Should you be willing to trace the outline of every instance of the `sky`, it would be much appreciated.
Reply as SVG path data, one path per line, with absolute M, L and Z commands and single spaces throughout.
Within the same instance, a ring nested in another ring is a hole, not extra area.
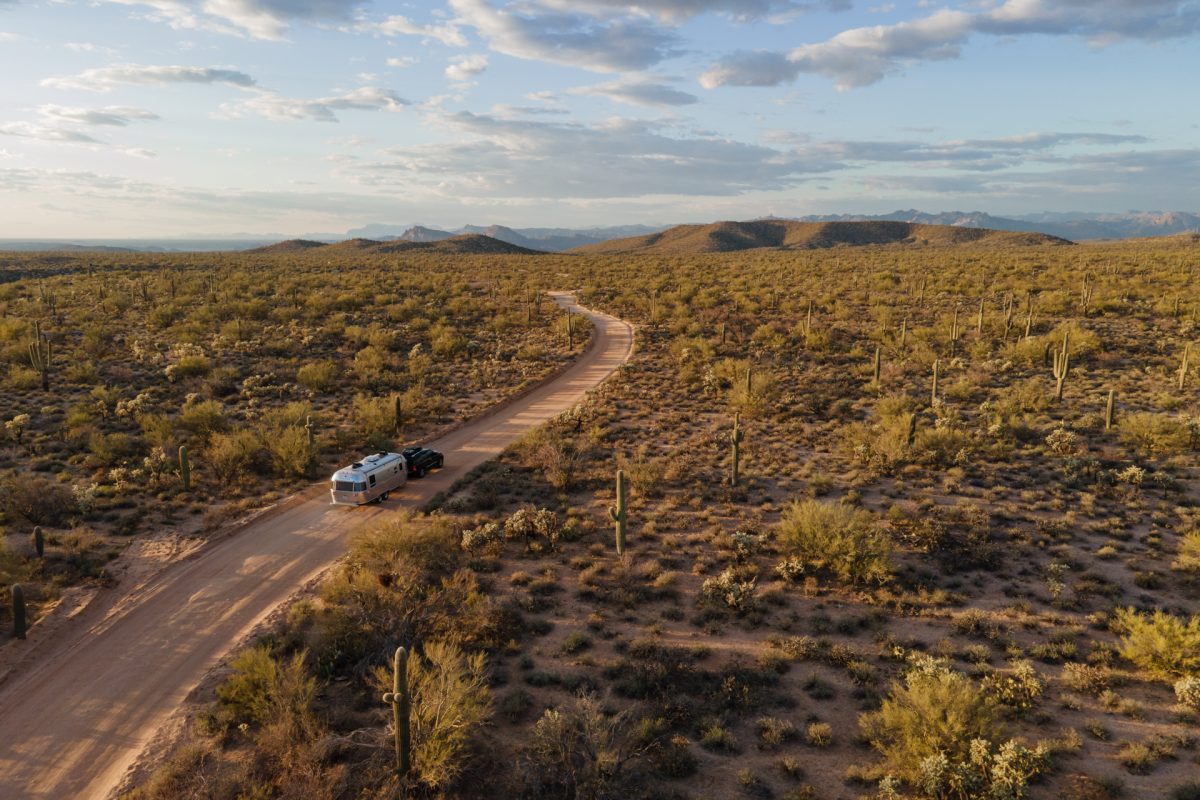
M 1052 211 L 1200 210 L 1200 0 L 973 0 L 966 2 L 854 0 L 456 0 L 421 2 L 319 0 L 0 0 L 0 238 L 340 233 L 366 223 L 588 227 L 897 210 L 980 210 L 999 215 Z

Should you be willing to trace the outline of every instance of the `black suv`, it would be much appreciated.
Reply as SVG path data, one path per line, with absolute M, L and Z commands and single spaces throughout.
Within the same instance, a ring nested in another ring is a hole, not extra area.
M 406 461 L 407 467 L 407 473 L 409 477 L 424 477 L 429 470 L 442 467 L 444 462 L 443 454 L 435 450 L 413 446 L 406 448 L 401 451 Z

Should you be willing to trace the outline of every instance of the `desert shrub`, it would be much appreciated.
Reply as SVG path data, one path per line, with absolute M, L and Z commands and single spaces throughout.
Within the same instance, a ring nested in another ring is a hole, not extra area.
M 893 684 L 879 711 L 861 716 L 860 725 L 864 738 L 885 756 L 885 770 L 915 785 L 923 778 L 927 758 L 945 758 L 948 764 L 957 764 L 969 761 L 974 740 L 994 741 L 999 737 L 1000 729 L 995 702 L 978 691 L 978 687 L 964 675 L 928 659 L 917 664 L 907 672 L 901 681 Z
M 483 653 L 465 653 L 458 645 L 441 641 L 425 642 L 422 653 L 408 659 L 408 677 L 411 696 L 412 765 L 420 782 L 434 789 L 446 789 L 458 779 L 468 764 L 474 737 L 492 716 L 493 708 Z M 371 675 L 378 694 L 390 690 L 393 683 L 391 666 L 378 666 Z
M 1120 655 L 1153 674 L 1165 678 L 1195 675 L 1200 672 L 1200 616 L 1194 616 L 1187 620 L 1158 610 L 1149 615 L 1143 615 L 1130 608 L 1117 610 L 1112 627 L 1122 634 L 1119 649 Z
M 833 502 L 806 500 L 791 503 L 785 511 L 777 529 L 779 540 L 785 549 L 799 556 L 819 570 L 827 572 L 846 582 L 861 584 L 888 582 L 892 573 L 890 540 L 879 528 L 875 519 L 869 512 Z
M 228 485 L 233 483 L 250 470 L 256 460 L 261 448 L 258 438 L 251 432 L 242 430 L 227 434 L 221 433 L 214 434 L 205 449 L 205 463 L 221 483 Z
M 356 442 L 369 449 L 380 450 L 389 448 L 394 440 L 396 423 L 394 399 L 386 397 L 374 397 L 364 394 L 357 394 L 353 401 L 353 424 L 352 435 Z
M 308 674 L 305 652 L 296 654 L 289 659 L 276 659 L 269 647 L 260 645 L 244 651 L 233 660 L 231 677 L 218 687 L 216 692 L 220 706 L 234 723 L 250 723 L 263 724 L 308 716 L 316 690 L 316 680 Z
M 628 731 L 630 718 L 628 712 L 606 714 L 599 700 L 594 695 L 579 696 L 570 706 L 546 710 L 534 726 L 531 741 L 522 751 L 519 769 L 519 796 L 523 798 L 614 800 L 629 796 L 629 787 L 634 777 L 630 762 L 640 753 Z
M 69 486 L 53 482 L 47 478 L 11 472 L 0 478 L 0 509 L 8 519 L 22 519 L 32 525 L 59 526 L 80 511 L 74 494 Z
M 301 427 L 286 427 L 277 430 L 266 437 L 266 443 L 276 473 L 287 477 L 302 477 L 309 474 L 316 460 L 318 452 L 314 442 L 310 444 L 307 431 Z
M 921 509 L 908 513 L 894 513 L 890 519 L 893 535 L 905 545 L 934 557 L 942 568 L 952 573 L 970 569 L 994 567 L 1001 561 L 1001 550 L 993 540 L 988 515 L 977 507 L 963 507 L 947 508 L 938 506 L 932 509 Z
M 1176 557 L 1172 564 L 1172 569 L 1192 573 L 1200 573 L 1200 530 L 1192 530 L 1184 534 L 1180 539 Z
M 341 383 L 341 370 L 336 362 L 329 360 L 325 360 L 306 364 L 297 370 L 297 381 L 303 386 L 316 392 L 327 393 L 331 392 L 338 388 Z
M 1135 412 L 1122 416 L 1118 430 L 1121 440 L 1128 445 L 1149 453 L 1160 454 L 1175 454 L 1190 451 L 1196 444 L 1191 427 L 1187 424 L 1186 420 L 1166 414 L 1149 412 Z
M 93 463 L 102 466 L 111 466 L 127 462 L 140 453 L 142 445 L 138 438 L 119 432 L 107 434 L 96 432 L 89 437 L 88 446 L 92 455 Z
M 212 434 L 226 429 L 228 424 L 222 404 L 215 400 L 199 400 L 185 403 L 178 416 L 177 425 L 182 429 L 206 438 Z

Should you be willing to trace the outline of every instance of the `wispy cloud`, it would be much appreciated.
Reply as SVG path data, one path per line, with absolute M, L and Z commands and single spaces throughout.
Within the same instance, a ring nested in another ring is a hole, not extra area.
M 273 92 L 260 92 L 242 101 L 222 106 L 221 115 L 228 117 L 252 115 L 280 121 L 308 119 L 323 122 L 338 122 L 336 112 L 350 110 L 373 111 L 398 111 L 411 103 L 388 89 L 368 86 L 321 98 L 308 100 L 292 98 Z
M 446 77 L 455 82 L 469 82 L 487 70 L 489 61 L 487 55 L 475 54 L 474 55 L 462 56 L 454 58 L 445 70 Z
M 465 47 L 468 43 L 457 23 L 439 23 L 425 24 L 417 23 L 402 15 L 392 15 L 381 21 L 360 20 L 355 26 L 356 30 L 376 33 L 387 36 L 412 36 L 427 40 L 437 41 L 446 46 Z
M 121 84 L 146 85 L 193 84 L 224 84 L 241 88 L 253 88 L 257 82 L 246 73 L 234 69 L 213 67 L 116 65 L 107 67 L 89 69 L 72 76 L 46 78 L 40 82 L 42 86 L 61 89 L 78 89 L 94 91 L 108 91 Z
M 382 186 L 421 183 L 452 196 L 535 198 L 607 198 L 664 195 L 734 195 L 754 190 L 775 190 L 794 186 L 812 174 L 839 168 L 826 162 L 809 162 L 786 151 L 714 137 L 673 136 L 656 123 L 618 118 L 594 125 L 514 119 L 465 112 L 436 118 L 438 127 L 457 133 L 461 141 L 433 146 L 392 149 L 389 159 L 357 165 L 348 173 L 362 184 Z
M 124 127 L 135 121 L 156 120 L 160 118 L 157 114 L 143 109 L 121 106 L 108 106 L 97 108 L 77 108 L 49 104 L 38 107 L 39 115 L 52 120 L 87 125 L 116 126 Z
M 1008 0 L 999 6 L 976 11 L 944 9 L 914 21 L 848 29 L 823 42 L 802 45 L 786 53 L 758 51 L 736 52 L 718 61 L 700 77 L 701 84 L 707 88 L 722 86 L 773 86 L 791 81 L 804 72 L 832 78 L 841 90 L 869 85 L 917 63 L 958 58 L 964 46 L 973 35 L 1009 36 L 1034 34 L 1082 37 L 1097 47 L 1128 39 L 1154 41 L 1195 35 L 1200 29 L 1200 5 L 1188 0 Z
M 350 19 L 355 8 L 362 4 L 360 0 L 107 0 L 119 4 L 146 8 L 150 16 L 179 29 L 200 29 L 235 35 L 248 35 L 255 38 L 276 40 L 282 38 L 293 21 L 337 21 Z
M 101 144 L 100 141 L 89 135 L 73 129 L 41 125 L 36 123 L 26 122 L 12 122 L 0 124 L 0 135 L 35 139 L 44 141 L 79 144 Z
M 568 92 L 574 95 L 584 95 L 603 96 L 618 102 L 647 107 L 674 107 L 690 105 L 698 102 L 698 97 L 665 84 L 643 79 L 628 79 L 625 80 L 574 88 Z
M 649 67 L 678 52 L 676 35 L 653 22 L 630 14 L 611 18 L 598 18 L 591 14 L 566 11 L 539 11 L 527 5 L 497 8 L 485 0 L 448 0 L 460 23 L 475 30 L 495 51 L 518 58 L 547 61 L 603 72 L 635 71 Z

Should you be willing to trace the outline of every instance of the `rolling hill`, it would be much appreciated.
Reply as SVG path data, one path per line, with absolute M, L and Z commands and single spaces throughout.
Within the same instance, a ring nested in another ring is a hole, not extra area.
M 793 249 L 814 249 L 844 246 L 889 245 L 947 246 L 979 243 L 994 246 L 1020 246 L 1044 244 L 1071 244 L 1067 240 L 1039 233 L 999 231 L 989 229 L 917 224 L 897 221 L 799 222 L 779 220 L 761 220 L 745 222 L 719 222 L 701 225 L 681 225 L 661 232 L 578 247 L 569 252 L 585 254 L 622 253 L 700 253 L 723 252 L 760 248 Z
M 255 249 L 247 252 L 268 254 L 277 253 L 313 253 L 323 255 L 358 253 L 382 254 L 412 252 L 428 252 L 454 254 L 536 254 L 542 251 L 521 247 L 487 236 L 475 234 L 467 234 L 432 240 L 416 241 L 397 240 L 385 241 L 357 238 L 331 244 L 302 240 L 290 240 Z

